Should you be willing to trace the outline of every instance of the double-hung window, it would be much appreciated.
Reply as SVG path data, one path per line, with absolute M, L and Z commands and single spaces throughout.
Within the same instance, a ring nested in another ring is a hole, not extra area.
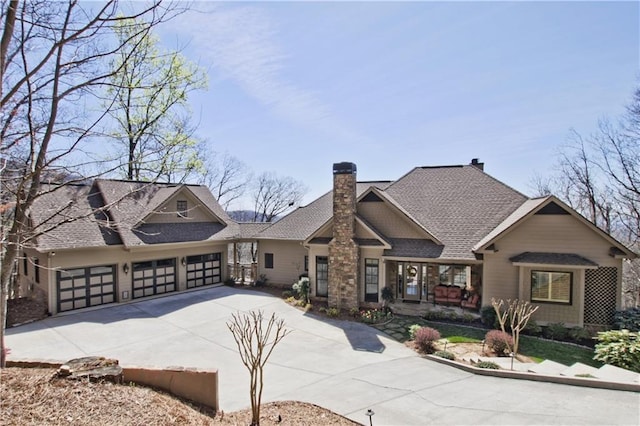
M 537 271 L 535 270 L 531 272 L 531 301 L 557 303 L 571 304 L 572 286 L 572 272 L 548 271 Z

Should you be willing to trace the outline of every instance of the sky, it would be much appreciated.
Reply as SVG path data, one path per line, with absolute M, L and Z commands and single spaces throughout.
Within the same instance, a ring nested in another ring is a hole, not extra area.
M 190 10 L 159 30 L 163 45 L 182 48 L 185 56 L 208 70 L 209 90 L 189 97 L 198 126 L 198 134 L 217 152 L 226 152 L 241 159 L 255 174 L 270 170 L 302 181 L 308 188 L 305 205 L 332 188 L 332 163 L 347 161 L 357 164 L 358 180 L 395 180 L 417 166 L 469 164 L 473 157 L 485 163 L 485 172 L 526 194 L 531 194 L 533 175 L 545 176 L 553 171 L 558 151 L 567 141 L 572 128 L 584 135 L 594 132 L 600 118 L 620 116 L 640 81 L 640 2 L 207 2 L 195 2 Z M 246 200 L 235 208 L 251 208 Z

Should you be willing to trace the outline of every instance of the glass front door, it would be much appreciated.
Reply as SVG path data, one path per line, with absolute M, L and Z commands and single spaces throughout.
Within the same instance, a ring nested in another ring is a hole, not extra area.
M 420 299 L 421 288 L 420 269 L 421 271 L 420 265 L 416 264 L 408 263 L 404 263 L 404 293 L 403 295 L 404 299 L 416 300 Z

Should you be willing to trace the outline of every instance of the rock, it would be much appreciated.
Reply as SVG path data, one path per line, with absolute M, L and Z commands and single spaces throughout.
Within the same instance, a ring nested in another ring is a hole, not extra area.
M 59 368 L 57 372 L 57 377 L 72 379 L 78 379 L 87 378 L 91 381 L 107 380 L 116 383 L 122 383 L 122 367 L 119 365 L 118 360 L 93 356 L 74 359 L 70 360 Z

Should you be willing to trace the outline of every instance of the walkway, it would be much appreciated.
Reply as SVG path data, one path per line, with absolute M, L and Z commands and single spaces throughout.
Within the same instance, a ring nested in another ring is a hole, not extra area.
M 364 412 L 371 408 L 375 413 L 373 425 L 474 424 L 640 424 L 640 395 L 636 393 L 479 376 L 423 359 L 384 333 L 360 323 L 320 319 L 291 307 L 279 299 L 262 293 L 225 287 L 219 287 L 61 316 L 7 330 L 6 344 L 12 349 L 9 359 L 50 359 L 62 361 L 81 356 L 100 355 L 119 359 L 121 364 L 165 367 L 179 365 L 187 367 L 218 368 L 220 372 L 220 400 L 222 410 L 231 411 L 249 406 L 248 374 L 241 364 L 234 341 L 225 324 L 231 314 L 239 310 L 263 309 L 267 313 L 276 312 L 292 331 L 275 350 L 266 370 L 264 401 L 277 400 L 301 400 L 321 405 L 361 423 L 369 422 Z

